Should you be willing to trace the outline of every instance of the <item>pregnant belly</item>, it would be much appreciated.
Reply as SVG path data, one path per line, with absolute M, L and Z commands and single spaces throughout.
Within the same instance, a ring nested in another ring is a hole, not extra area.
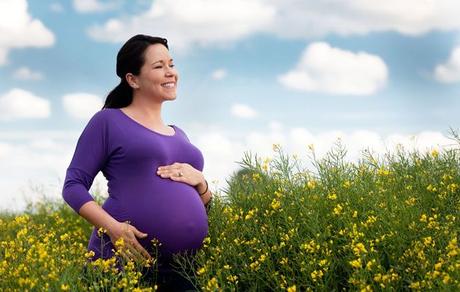
M 191 186 L 187 184 L 163 179 L 160 183 L 156 183 L 154 189 L 146 189 L 138 188 L 135 193 L 131 192 L 130 196 L 124 198 L 123 208 L 126 208 L 124 214 L 139 231 L 149 234 L 146 238 L 138 240 L 149 252 L 153 252 L 151 240 L 157 238 L 161 244 L 159 251 L 163 254 L 169 254 L 189 250 L 198 250 L 202 245 L 203 239 L 208 235 L 208 220 L 205 208 L 195 189 Z

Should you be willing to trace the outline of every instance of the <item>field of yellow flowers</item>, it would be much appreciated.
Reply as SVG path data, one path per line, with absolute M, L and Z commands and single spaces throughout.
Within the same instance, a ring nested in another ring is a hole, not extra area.
M 262 159 L 247 153 L 241 162 L 242 169 L 229 179 L 229 186 L 222 194 L 215 192 L 209 216 L 209 236 L 205 239 L 203 248 L 193 257 L 176 256 L 177 267 L 184 273 L 190 265 L 197 267 L 186 275 L 200 291 L 326 291 L 437 290 L 460 291 L 460 252 L 458 238 L 460 231 L 460 150 L 454 149 L 423 153 L 406 151 L 401 148 L 377 158 L 366 150 L 358 162 L 352 163 L 344 161 L 345 149 L 339 145 L 321 159 L 316 159 L 312 148 L 310 158 L 315 171 L 300 168 L 298 157 L 285 155 L 279 145 L 274 145 L 274 157 Z M 85 274 L 81 269 L 90 255 L 85 250 L 92 227 L 62 202 L 41 202 L 29 208 L 24 214 L 0 214 L 0 290 L 75 290 L 117 291 L 121 288 L 137 291 L 154 291 L 156 287 L 149 287 L 143 280 L 141 272 L 142 263 L 126 262 L 121 273 L 116 269 L 114 260 L 97 260 Z

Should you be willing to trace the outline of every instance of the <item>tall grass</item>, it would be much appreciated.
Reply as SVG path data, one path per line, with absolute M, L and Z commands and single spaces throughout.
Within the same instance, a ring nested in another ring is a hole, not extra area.
M 314 170 L 301 169 L 298 158 L 287 155 L 275 144 L 273 158 L 263 159 L 246 152 L 241 162 L 242 169 L 228 179 L 228 188 L 221 193 L 216 191 L 209 217 L 209 236 L 205 239 L 203 248 L 193 257 L 175 256 L 177 267 L 202 291 L 267 291 L 416 290 L 460 290 L 460 250 L 458 244 L 460 209 L 460 154 L 458 149 L 435 150 L 423 153 L 398 148 L 395 152 L 378 157 L 365 150 L 359 162 L 345 162 L 346 149 L 338 144 L 323 158 L 317 159 L 312 148 L 309 161 L 314 165 Z M 140 274 L 140 266 L 127 262 L 124 271 L 117 273 L 111 260 L 100 261 L 95 269 L 83 274 L 81 268 L 89 254 L 85 255 L 87 242 L 92 227 L 61 202 L 51 204 L 44 202 L 19 216 L 5 215 L 0 218 L 0 289 L 105 290 L 124 288 L 143 290 L 155 289 L 145 285 Z M 196 267 L 192 273 L 188 272 L 190 266 Z

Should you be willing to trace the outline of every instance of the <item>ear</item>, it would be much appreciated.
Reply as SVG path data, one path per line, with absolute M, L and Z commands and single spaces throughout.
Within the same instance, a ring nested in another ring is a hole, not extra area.
M 134 89 L 138 89 L 139 87 L 139 85 L 138 85 L 136 76 L 131 73 L 127 73 L 125 76 L 126 79 L 129 85 Z

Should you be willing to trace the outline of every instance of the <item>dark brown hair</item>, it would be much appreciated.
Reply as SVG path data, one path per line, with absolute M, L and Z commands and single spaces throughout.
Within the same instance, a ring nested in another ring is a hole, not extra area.
M 105 101 L 103 108 L 119 108 L 127 106 L 132 103 L 133 95 L 133 90 L 129 85 L 125 77 L 127 73 L 131 73 L 134 75 L 138 75 L 145 61 L 145 51 L 150 45 L 157 44 L 162 44 L 168 49 L 169 49 L 166 38 L 162 38 L 139 34 L 132 37 L 122 46 L 117 55 L 116 74 L 121 78 L 120 82 L 108 95 Z

